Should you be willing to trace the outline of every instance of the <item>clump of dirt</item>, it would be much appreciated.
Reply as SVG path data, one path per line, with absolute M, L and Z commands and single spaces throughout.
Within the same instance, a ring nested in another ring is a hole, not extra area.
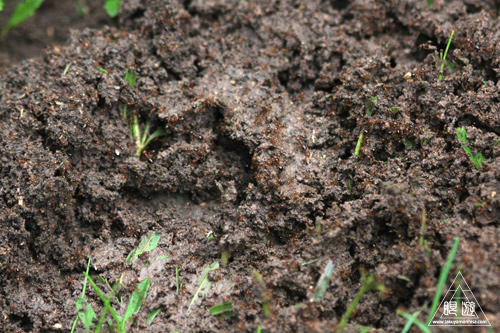
M 495 2 L 436 1 L 431 5 L 419 0 L 397 4 L 368 0 L 342 1 L 189 1 L 177 2 L 124 0 L 116 28 L 73 30 L 67 46 L 46 49 L 41 60 L 26 60 L 7 69 L 0 85 L 0 197 L 0 273 L 0 302 L 2 331 L 69 330 L 76 316 L 75 301 L 80 297 L 87 258 L 92 255 L 91 276 L 114 282 L 123 274 L 123 284 L 118 296 L 125 300 L 140 280 L 151 278 L 150 293 L 130 327 L 132 331 L 234 331 L 305 332 L 334 330 L 360 287 L 362 274 L 374 274 L 385 288 L 383 295 L 372 292 L 363 297 L 347 327 L 354 332 L 357 324 L 383 332 L 399 332 L 407 321 L 395 313 L 400 308 L 412 313 L 424 307 L 419 320 L 425 321 L 437 287 L 439 275 L 455 237 L 462 239 L 448 281 L 460 270 L 494 328 L 500 328 L 498 223 L 500 182 L 499 49 L 500 30 Z M 143 124 L 150 120 L 151 129 L 164 128 L 166 134 L 151 143 L 138 160 L 123 107 Z M 158 248 L 127 266 L 127 254 L 153 231 L 162 233 Z M 203 270 L 216 261 L 221 265 L 207 276 L 214 284 L 187 314 Z M 335 267 L 324 297 L 314 301 L 314 287 L 330 259 Z M 465 128 L 471 151 L 487 158 L 478 171 L 455 134 L 458 128 Z M 231 300 L 231 318 L 219 319 L 210 314 L 207 308 Z M 439 51 L 444 49 L 453 29 L 455 33 L 441 79 Z M 123 77 L 130 66 L 139 74 L 134 88 Z M 146 323 L 146 314 L 157 308 L 162 310 L 151 324 Z M 89 291 L 87 296 L 96 310 L 100 308 L 99 298 Z M 181 289 L 174 273 L 180 271 Z M 220 258 L 228 255 L 227 265 Z

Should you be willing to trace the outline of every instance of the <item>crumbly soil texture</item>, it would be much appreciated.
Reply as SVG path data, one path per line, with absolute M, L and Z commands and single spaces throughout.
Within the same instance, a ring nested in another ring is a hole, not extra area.
M 344 331 L 400 332 L 408 321 L 396 313 L 421 311 L 417 319 L 426 323 L 441 271 L 457 236 L 460 241 L 443 293 L 460 270 L 495 332 L 500 330 L 500 83 L 500 30 L 497 1 L 413 0 L 404 1 L 344 0 L 201 1 L 124 0 L 118 17 L 99 28 L 73 29 L 67 43 L 47 47 L 39 58 L 8 63 L 2 70 L 0 88 L 0 330 L 4 332 L 69 332 L 78 314 L 75 302 L 81 297 L 88 258 L 92 257 L 88 273 L 106 295 L 117 281 L 122 281 L 110 304 L 121 317 L 139 283 L 149 277 L 151 285 L 139 311 L 124 326 L 134 332 L 333 332 L 361 287 L 364 276 L 374 275 L 384 291 L 371 291 L 362 297 Z M 135 117 L 142 132 L 163 129 L 164 134 L 152 140 L 139 156 L 129 127 Z M 151 234 L 161 235 L 156 248 L 126 262 L 127 255 Z M 103 302 L 88 284 L 82 309 L 89 305 L 100 315 Z M 212 315 L 210 307 L 229 302 L 231 309 L 223 315 Z M 124 78 L 127 70 L 138 74 L 134 87 Z M 455 31 L 444 64 L 440 56 Z M 462 327 L 463 331 L 487 331 L 476 327 Z M 78 320 L 76 332 L 86 331 Z M 332 273 L 321 278 L 328 265 Z M 147 315 L 159 309 L 153 320 Z M 458 139 L 457 130 L 468 139 Z

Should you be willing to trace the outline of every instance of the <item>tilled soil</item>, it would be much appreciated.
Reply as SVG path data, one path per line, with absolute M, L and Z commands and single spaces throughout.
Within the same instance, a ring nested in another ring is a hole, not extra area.
M 411 313 L 424 308 L 418 319 L 425 321 L 438 284 L 438 278 L 456 236 L 461 242 L 448 279 L 449 284 L 460 270 L 495 331 L 500 330 L 500 250 L 499 246 L 500 186 L 500 89 L 498 78 L 500 63 L 498 4 L 494 1 L 411 1 L 222 1 L 124 0 L 115 28 L 73 30 L 68 44 L 48 48 L 40 60 L 25 60 L 4 70 L 0 84 L 0 276 L 0 329 L 5 332 L 70 331 L 77 313 L 75 302 L 81 295 L 87 259 L 92 256 L 90 277 L 105 279 L 111 284 L 124 275 L 115 306 L 121 314 L 138 282 L 150 277 L 151 287 L 141 309 L 127 329 L 134 332 L 242 332 L 332 332 L 361 286 L 362 274 L 374 274 L 386 292 L 365 294 L 349 322 L 346 331 L 360 332 L 358 324 L 382 332 L 400 332 L 407 321 L 395 313 L 399 308 Z M 163 127 L 165 135 L 153 140 L 138 159 L 128 126 L 135 114 L 143 130 L 148 121 L 152 130 Z M 128 265 L 125 260 L 130 251 L 154 231 L 162 233 L 158 248 Z M 207 275 L 213 286 L 187 312 L 204 269 L 216 261 L 220 267 Z M 325 294 L 315 301 L 314 289 L 329 260 L 335 267 Z M 464 127 L 472 154 L 481 153 L 487 161 L 475 164 L 456 135 L 458 129 Z M 216 318 L 207 309 L 222 302 L 233 302 L 230 318 Z M 454 36 L 441 74 L 439 56 L 454 29 Z M 85 294 L 97 312 L 102 304 L 89 285 Z M 123 77 L 131 66 L 138 74 L 134 88 Z M 146 321 L 146 315 L 156 308 L 162 310 L 150 325 Z

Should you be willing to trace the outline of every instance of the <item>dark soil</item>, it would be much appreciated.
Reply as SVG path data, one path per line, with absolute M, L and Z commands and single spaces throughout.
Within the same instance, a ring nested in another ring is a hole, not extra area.
M 381 295 L 373 291 L 362 298 L 345 331 L 359 332 L 355 324 L 371 327 L 380 332 L 400 332 L 407 321 L 395 313 L 398 308 L 413 314 L 427 304 L 418 319 L 426 321 L 440 273 L 455 237 L 462 239 L 448 279 L 448 284 L 460 270 L 494 329 L 500 331 L 500 83 L 500 30 L 497 1 L 435 1 L 430 7 L 425 0 L 399 1 L 262 1 L 196 0 L 180 2 L 125 0 L 114 28 L 73 30 L 67 45 L 48 48 L 41 58 L 8 65 L 0 82 L 0 331 L 9 332 L 69 331 L 76 316 L 75 301 L 80 298 L 87 260 L 92 255 L 91 276 L 114 282 L 123 274 L 123 285 L 117 294 L 126 301 L 140 280 L 151 277 L 149 295 L 128 330 L 136 332 L 255 332 L 260 325 L 263 332 L 333 332 L 361 285 L 361 274 L 374 274 L 387 290 Z M 149 119 L 152 129 L 163 127 L 167 134 L 153 141 L 138 160 L 123 111 L 124 105 L 144 123 Z M 127 266 L 125 259 L 141 238 L 156 231 L 162 234 L 158 248 Z M 186 314 L 203 270 L 217 260 L 221 267 L 208 275 L 214 286 Z M 329 259 L 334 263 L 333 278 L 321 300 L 313 301 L 314 288 Z M 457 138 L 456 129 L 464 126 L 473 154 L 480 152 L 487 160 L 478 171 Z M 441 81 L 435 52 L 444 49 L 452 30 L 456 30 L 447 59 L 455 64 L 451 72 L 446 65 Z M 231 318 L 214 318 L 207 309 L 227 301 L 233 301 Z M 123 76 L 130 65 L 139 72 L 135 89 L 129 86 Z M 89 286 L 86 295 L 97 312 L 102 304 Z M 161 311 L 151 325 L 146 324 L 146 314 L 159 307 Z M 15 42 L 37 45 L 36 41 L 18 35 Z M 359 155 L 354 154 L 361 130 L 364 135 Z M 175 269 L 179 269 L 182 291 L 177 293 Z M 10 61 L 17 60 L 18 51 L 10 47 Z M 227 252 L 230 262 L 221 264 L 221 254 Z M 259 282 L 252 271 L 259 271 L 265 282 Z M 123 313 L 126 302 L 113 305 Z M 267 301 L 270 317 L 262 310 Z M 46 11 L 36 14 L 42 22 Z

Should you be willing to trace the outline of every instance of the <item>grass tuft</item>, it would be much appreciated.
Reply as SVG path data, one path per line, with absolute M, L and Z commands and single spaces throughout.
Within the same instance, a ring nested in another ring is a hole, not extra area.
M 123 317 L 119 316 L 112 306 L 112 302 L 117 299 L 115 296 L 122 283 L 123 274 L 113 285 L 110 292 L 107 296 L 101 290 L 90 276 L 89 273 L 91 258 L 89 258 L 86 271 L 83 273 L 85 277 L 83 289 L 81 297 L 75 302 L 75 306 L 79 311 L 73 324 L 71 332 L 75 331 L 79 319 L 82 323 L 86 332 L 91 332 L 91 329 L 95 327 L 94 333 L 100 333 L 106 321 L 109 326 L 109 330 L 114 332 L 123 333 L 127 332 L 125 326 L 127 322 L 131 322 L 140 309 L 150 287 L 150 279 L 147 278 L 138 284 L 136 288 L 132 293 Z M 127 263 L 134 258 L 134 260 L 142 253 L 150 251 L 156 247 L 159 240 L 160 234 L 156 233 L 150 238 L 144 238 L 141 242 L 139 248 L 131 252 L 127 259 Z M 84 309 L 83 305 L 86 301 L 85 294 L 87 282 L 90 284 L 103 303 L 103 306 L 98 318 L 89 302 Z M 149 325 L 152 322 L 157 314 L 161 311 L 157 309 L 148 314 L 146 320 Z M 107 283 L 104 279 L 98 277 L 97 281 Z M 112 321 L 107 320 L 108 314 L 111 315 Z
M 460 142 L 463 149 L 469 156 L 473 162 L 477 171 L 481 170 L 481 163 L 487 161 L 487 159 L 483 157 L 483 156 L 480 151 L 475 155 L 473 154 L 471 149 L 468 145 L 469 141 L 467 137 L 467 133 L 465 128 L 457 128 L 456 133 L 457 137 Z
M 131 135 L 135 140 L 136 148 L 136 157 L 140 157 L 142 152 L 149 144 L 152 140 L 161 136 L 165 135 L 165 130 L 161 127 L 157 129 L 150 135 L 149 132 L 150 121 L 147 119 L 145 127 L 143 134 L 141 134 L 138 117 L 137 115 L 133 115 L 133 121 L 130 125 L 130 131 Z

